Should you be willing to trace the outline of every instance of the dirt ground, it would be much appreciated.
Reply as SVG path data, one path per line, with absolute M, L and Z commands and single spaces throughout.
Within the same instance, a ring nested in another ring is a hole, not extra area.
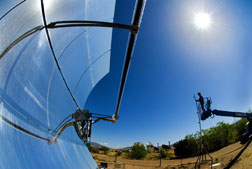
M 233 165 L 232 169 L 252 169 L 252 142 L 248 147 L 242 154 L 238 159 L 234 165 Z
M 183 159 L 163 160 L 162 159 L 162 163 L 161 167 L 159 167 L 160 161 L 158 160 L 130 160 L 119 157 L 117 158 L 117 163 L 119 163 L 116 168 L 135 169 L 190 169 L 194 168 L 197 157 Z M 213 165 L 214 163 L 213 169 L 222 169 L 226 167 L 236 156 L 242 149 L 244 146 L 237 142 L 238 143 L 235 143 L 210 154 L 212 156 L 213 160 Z M 242 154 L 234 164 L 231 169 L 247 169 L 252 168 L 252 142 L 249 146 Z M 92 154 L 99 165 L 101 161 L 104 161 L 109 162 L 108 168 L 115 168 L 115 166 L 113 162 L 115 160 L 113 156 L 102 155 L 98 154 Z M 204 169 L 208 168 L 209 169 L 211 165 L 210 161 L 206 163 L 202 164 L 200 168 Z M 207 159 L 211 159 L 208 156 Z

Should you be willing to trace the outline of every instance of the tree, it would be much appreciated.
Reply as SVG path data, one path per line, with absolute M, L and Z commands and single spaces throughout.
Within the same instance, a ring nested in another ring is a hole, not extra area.
M 103 154 L 108 154 L 109 149 L 110 148 L 103 146 L 99 149 L 105 153 Z
M 205 148 L 206 148 L 208 152 L 212 152 L 220 149 L 239 140 L 240 136 L 247 131 L 246 127 L 246 123 L 249 121 L 245 118 L 243 118 L 231 124 L 230 124 L 222 122 L 217 123 L 217 125 L 208 129 L 201 131 L 203 132 L 202 139 L 204 147 Z M 198 154 L 197 150 L 199 150 L 200 146 L 200 134 L 198 131 L 196 134 L 192 135 L 188 135 L 182 140 L 181 140 L 174 145 L 175 147 L 175 155 L 182 158 L 185 157 L 193 156 Z M 252 113 L 252 109 L 247 112 Z
M 198 141 L 193 135 L 189 135 L 184 138 L 186 139 L 181 140 L 178 142 L 174 144 L 175 150 L 175 155 L 182 158 L 185 157 L 189 157 L 197 154 L 198 146 Z
M 161 166 L 161 159 L 163 159 L 167 158 L 168 154 L 168 153 L 165 149 L 161 148 L 160 150 L 159 148 L 159 152 L 160 164 L 160 168 Z
M 246 128 L 246 123 L 249 121 L 245 118 L 243 118 L 239 120 L 234 123 L 234 127 L 237 133 L 238 138 L 240 136 L 247 131 Z
M 136 159 L 141 159 L 145 158 L 147 154 L 147 150 L 145 148 L 143 144 L 135 143 L 132 148 L 131 152 L 130 153 L 130 157 Z
M 115 158 L 115 163 L 117 161 L 117 157 L 121 155 L 123 153 L 120 151 L 116 151 Z
M 98 154 L 99 152 L 98 148 L 96 147 L 90 146 L 88 147 L 90 152 Z

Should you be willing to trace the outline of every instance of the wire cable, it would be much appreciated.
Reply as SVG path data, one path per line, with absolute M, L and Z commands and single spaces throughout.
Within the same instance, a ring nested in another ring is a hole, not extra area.
M 73 95 L 72 91 L 71 91 L 67 82 L 64 76 L 58 61 L 55 53 L 53 47 L 50 37 L 49 32 L 47 26 L 46 18 L 45 14 L 44 3 L 43 5 L 43 0 L 41 0 L 41 8 L 43 20 L 44 24 L 47 37 L 50 48 L 54 59 L 56 63 L 58 69 L 62 78 L 67 89 L 73 101 L 78 109 L 80 109 L 80 107 L 78 103 Z

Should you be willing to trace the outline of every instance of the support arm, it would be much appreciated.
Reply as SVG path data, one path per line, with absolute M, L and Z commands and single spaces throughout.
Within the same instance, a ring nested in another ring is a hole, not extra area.
M 210 110 L 202 112 L 201 116 L 201 120 L 205 120 L 212 115 L 222 116 L 233 117 L 239 117 L 243 118 L 252 119 L 252 115 L 251 113 L 237 112 L 226 111 L 220 110 L 216 110 L 217 109 L 213 110 Z
M 199 107 L 196 102 L 196 104 L 198 111 L 198 115 L 200 115 L 201 120 L 205 120 L 209 117 L 213 115 L 221 116 L 234 117 L 246 118 L 248 119 L 248 123 L 246 124 L 247 132 L 241 135 L 240 140 L 241 144 L 242 144 L 246 143 L 249 139 L 250 135 L 252 135 L 252 113 L 238 112 L 226 111 L 214 109 L 215 110 L 211 110 L 211 98 L 209 99 L 207 99 L 207 103 L 205 105 L 206 109 L 207 110 L 202 112 L 202 109 L 199 109 Z
M 235 117 L 239 117 L 248 118 L 248 119 L 252 118 L 252 114 L 251 113 L 237 112 L 224 111 L 220 110 L 213 110 L 212 113 L 219 116 L 224 116 Z

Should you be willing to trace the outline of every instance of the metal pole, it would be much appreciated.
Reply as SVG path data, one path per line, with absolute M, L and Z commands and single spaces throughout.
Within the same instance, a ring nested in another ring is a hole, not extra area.
M 135 13 L 132 25 L 135 29 L 137 31 L 131 31 L 130 37 L 129 40 L 128 47 L 124 64 L 124 66 L 121 81 L 118 97 L 117 104 L 114 116 L 115 119 L 117 120 L 119 116 L 118 115 L 119 110 L 122 97 L 126 80 L 127 78 L 128 71 L 130 66 L 130 62 L 132 57 L 134 47 L 137 36 L 138 31 L 142 17 L 146 1 L 144 0 L 138 0 L 136 7 Z
M 198 119 L 199 121 L 198 122 L 200 130 L 200 151 L 201 155 L 203 151 L 202 140 L 202 135 L 201 122 L 200 113 L 198 108 L 198 104 L 197 103 L 195 94 L 194 93 L 194 97 L 197 109 Z

